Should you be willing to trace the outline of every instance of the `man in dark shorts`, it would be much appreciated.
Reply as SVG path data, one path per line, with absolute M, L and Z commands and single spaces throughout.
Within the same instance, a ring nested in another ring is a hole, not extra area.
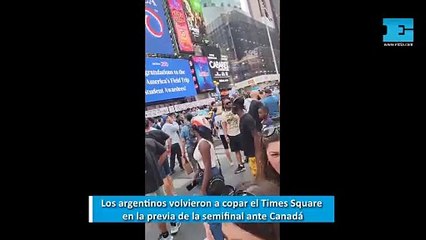
M 251 115 L 245 112 L 244 102 L 244 98 L 238 98 L 233 101 L 232 107 L 232 112 L 238 115 L 240 119 L 239 125 L 241 134 L 242 147 L 245 155 L 247 158 L 248 156 L 249 164 L 253 176 L 257 177 L 257 171 L 258 165 L 256 159 L 260 160 L 261 156 L 261 142 L 260 133 L 257 129 L 256 122 Z
M 224 99 L 223 102 L 224 106 L 222 107 L 225 109 L 222 114 L 223 116 L 222 121 L 222 125 L 226 139 L 227 143 L 229 143 L 231 151 L 235 153 L 237 159 L 238 165 L 237 169 L 235 170 L 235 174 L 241 173 L 246 170 L 244 164 L 242 160 L 242 156 L 241 151 L 243 150 L 239 124 L 239 119 L 238 115 L 234 114 L 232 111 L 232 103 L 230 99 Z
M 229 148 L 229 145 L 226 139 L 222 125 L 222 118 L 223 118 L 222 114 L 220 115 L 216 115 L 214 125 L 217 131 L 223 145 L 225 150 L 225 154 L 231 166 L 235 165 L 234 164 L 232 160 L 231 155 Z
M 166 142 L 169 141 L 170 137 L 169 135 L 160 130 L 153 129 L 151 124 L 153 124 L 148 120 L 146 120 L 145 129 L 145 137 L 153 139 L 164 146 L 166 146 Z M 176 195 L 175 192 L 173 184 L 173 180 L 171 176 L 171 171 L 168 160 L 166 160 L 161 166 L 161 172 L 164 182 L 164 189 L 167 195 Z M 171 144 L 167 144 L 167 153 L 171 153 Z

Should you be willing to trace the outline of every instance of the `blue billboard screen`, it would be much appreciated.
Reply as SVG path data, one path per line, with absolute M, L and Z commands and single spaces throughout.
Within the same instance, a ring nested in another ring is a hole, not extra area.
M 145 1 L 145 38 L 146 36 L 145 45 L 145 53 L 160 54 L 173 54 L 174 50 L 172 45 L 172 41 L 169 32 L 169 30 L 165 16 L 163 4 L 163 1 L 159 0 L 151 0 L 149 1 Z
M 196 75 L 198 83 L 198 88 L 199 92 L 203 92 L 213 90 L 215 87 L 212 76 L 211 75 L 207 57 L 194 56 L 193 58 L 192 56 L 192 62 L 193 62 Z
M 178 59 L 154 58 L 146 58 L 145 69 L 145 99 L 147 103 L 172 99 L 195 96 L 196 92 L 188 60 Z

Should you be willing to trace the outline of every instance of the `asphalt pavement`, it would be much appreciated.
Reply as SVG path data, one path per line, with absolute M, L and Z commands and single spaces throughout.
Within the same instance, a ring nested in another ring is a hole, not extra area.
M 246 171 L 239 174 L 234 174 L 234 172 L 237 167 L 235 154 L 231 153 L 232 158 L 234 162 L 234 166 L 231 166 L 226 158 L 224 149 L 221 144 L 220 140 L 215 140 L 215 146 L 216 152 L 222 167 L 222 171 L 225 178 L 226 184 L 236 186 L 242 182 L 249 181 L 253 179 L 249 168 L 247 163 L 246 166 Z M 174 236 L 174 240 L 203 240 L 205 237 L 205 232 L 203 224 L 182 224 L 178 233 Z M 184 171 L 180 171 L 176 163 L 176 173 L 172 176 L 173 180 L 174 186 L 178 195 L 186 195 L 190 196 L 194 195 L 198 195 L 198 188 L 194 188 L 192 191 L 187 191 L 186 186 L 192 181 L 194 173 L 187 175 Z M 146 223 L 145 226 L 145 239 L 150 240 L 157 240 L 159 235 L 159 231 L 158 226 L 154 223 Z

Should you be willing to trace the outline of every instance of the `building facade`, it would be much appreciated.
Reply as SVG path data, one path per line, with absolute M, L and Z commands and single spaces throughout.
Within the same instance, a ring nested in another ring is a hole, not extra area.
M 208 25 L 222 14 L 228 13 L 234 10 L 242 10 L 241 5 L 239 0 L 201 0 L 201 3 L 203 8 L 203 12 L 204 20 L 206 23 L 206 25 Z
M 263 22 L 262 16 L 263 18 L 264 16 L 261 4 L 264 4 L 266 8 L 267 13 L 271 20 L 268 24 L 271 28 L 275 28 L 276 26 L 276 19 L 274 19 L 273 14 L 273 10 L 272 12 L 273 7 L 270 0 L 243 0 L 241 1 L 246 1 L 247 6 L 251 17 L 258 21 Z
M 212 45 L 220 48 L 223 54 L 227 54 L 230 64 L 232 81 L 235 83 L 249 79 L 257 76 L 269 74 L 275 74 L 275 69 L 269 40 L 267 34 L 266 25 L 239 11 L 232 11 L 222 15 L 207 25 L 207 37 Z M 279 33 L 274 29 L 270 29 L 270 33 L 278 66 L 280 57 Z

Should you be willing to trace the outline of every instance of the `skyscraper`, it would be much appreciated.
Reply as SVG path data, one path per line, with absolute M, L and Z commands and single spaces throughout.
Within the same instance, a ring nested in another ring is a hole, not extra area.
M 262 16 L 263 18 L 264 16 L 262 8 L 262 4 L 264 4 L 266 8 L 268 17 L 271 21 L 268 25 L 269 26 L 273 28 L 277 27 L 275 23 L 276 21 L 273 16 L 272 5 L 270 0 L 240 0 L 242 1 L 246 1 L 247 6 L 251 17 L 258 21 L 263 22 Z
M 280 0 L 271 0 L 271 4 L 274 21 L 275 22 L 279 32 L 280 30 Z
M 203 8 L 203 12 L 204 20 L 206 24 L 207 25 L 214 21 L 216 19 L 222 14 L 228 13 L 234 10 L 242 10 L 240 0 L 201 0 L 201 3 Z
M 269 74 L 276 74 L 275 71 L 272 54 L 265 24 L 245 14 L 241 11 L 232 11 L 225 14 L 221 14 L 219 18 L 207 25 L 207 36 L 213 46 L 219 47 L 223 55 L 227 55 L 230 63 L 230 71 L 233 82 L 240 82 L 257 76 Z M 276 29 L 271 30 L 271 38 L 274 48 L 274 52 L 279 64 L 280 54 L 279 35 Z

